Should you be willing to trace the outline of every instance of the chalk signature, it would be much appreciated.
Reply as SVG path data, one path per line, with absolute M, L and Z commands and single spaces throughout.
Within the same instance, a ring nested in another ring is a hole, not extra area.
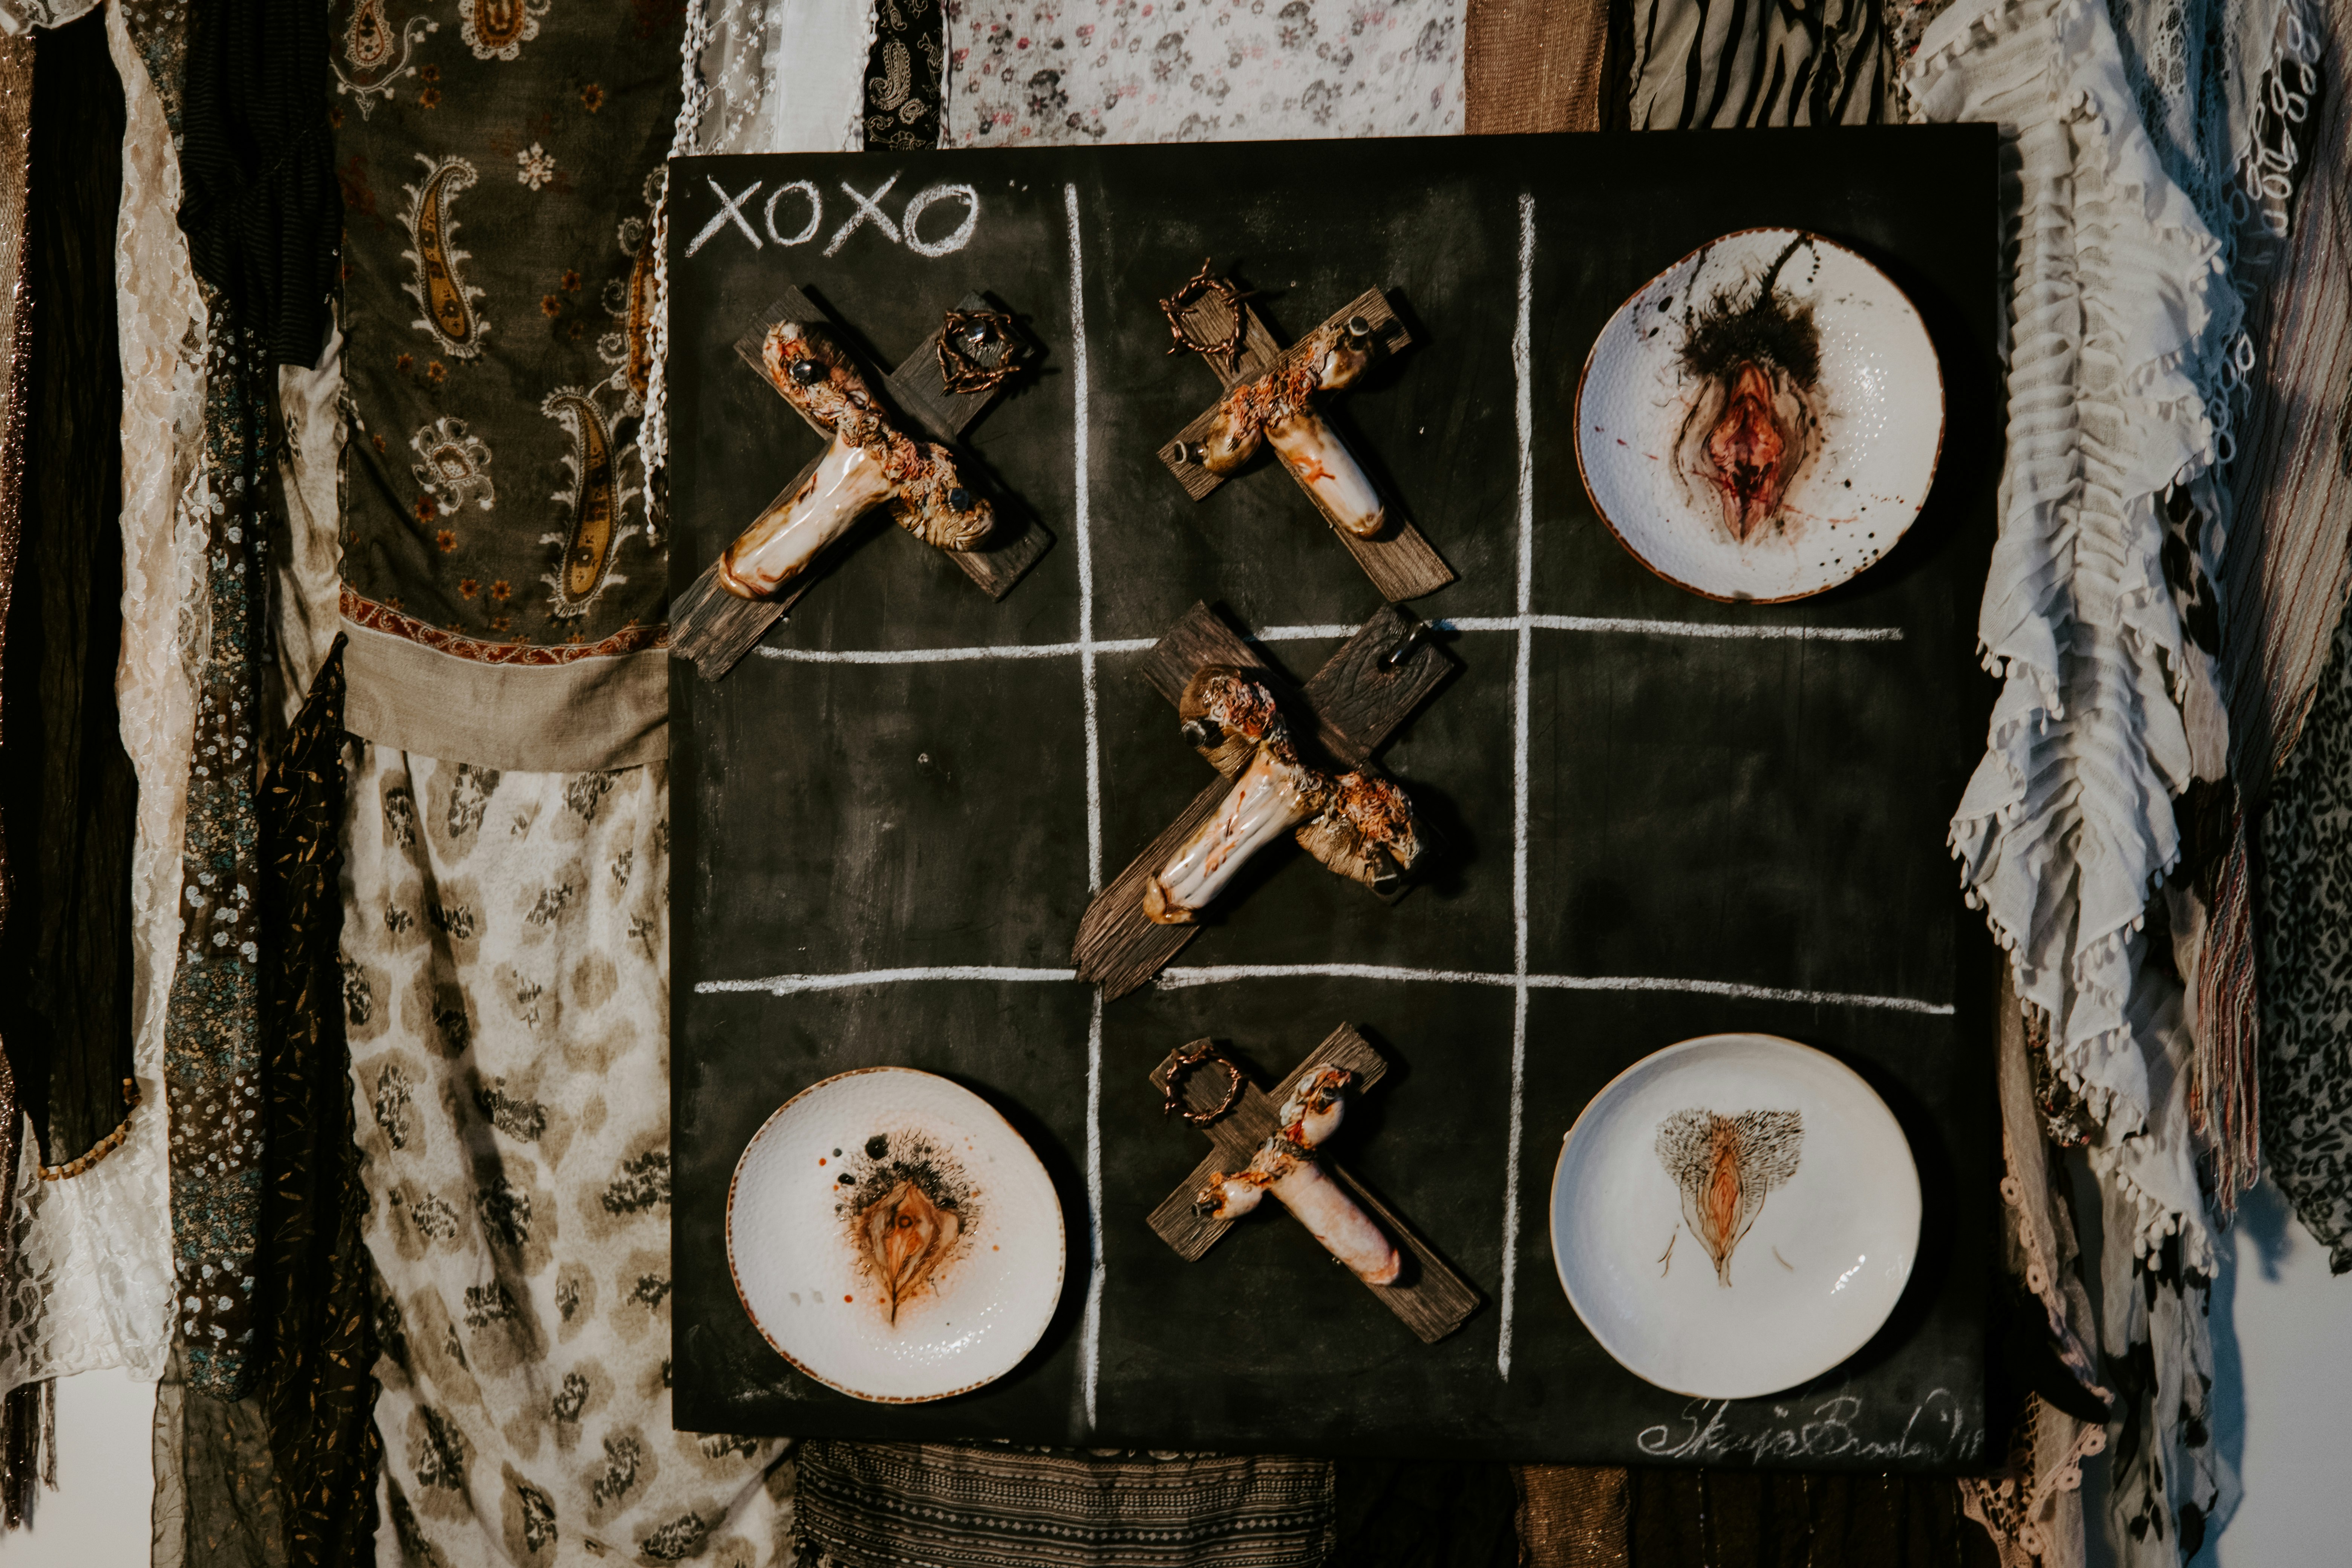
M 1745 1456 L 1756 1462 L 1793 1458 L 1948 1462 L 1977 1458 L 1982 1448 L 1982 1428 L 1971 1426 L 1960 1401 L 1948 1389 L 1934 1388 L 1912 1408 L 1899 1435 L 1884 1437 L 1866 1436 L 1853 1425 L 1864 1410 L 1864 1400 L 1852 1394 L 1835 1394 L 1792 1418 L 1789 1405 L 1772 1405 L 1767 1426 L 1737 1430 L 1728 1420 L 1733 1401 L 1692 1401 L 1677 1422 L 1650 1426 L 1635 1440 L 1643 1454 L 1658 1458 L 1717 1460 Z

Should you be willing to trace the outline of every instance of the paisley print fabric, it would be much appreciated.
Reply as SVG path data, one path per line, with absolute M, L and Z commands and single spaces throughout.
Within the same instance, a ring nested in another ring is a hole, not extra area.
M 876 0 L 877 32 L 866 87 L 864 140 L 866 150 L 912 150 L 937 147 L 940 138 L 940 90 L 944 70 L 944 20 L 939 0 Z
M 658 302 L 653 222 L 677 97 L 683 6 L 675 0 L 461 0 L 454 26 L 414 0 L 337 0 L 331 34 L 341 116 L 334 152 L 346 205 L 345 359 L 351 426 L 342 523 L 352 731 L 383 744 L 500 767 L 550 770 L 635 763 L 663 754 L 666 557 L 638 446 Z
M 667 908 L 668 845 L 665 764 L 607 772 L 518 773 L 366 748 L 353 774 L 347 835 L 342 996 L 368 1205 L 363 1229 L 382 1279 L 379 1423 L 395 1561 L 423 1568 L 542 1568 L 597 1560 L 758 1568 L 782 1561 L 786 1513 L 770 1489 L 780 1442 L 671 1430 Z

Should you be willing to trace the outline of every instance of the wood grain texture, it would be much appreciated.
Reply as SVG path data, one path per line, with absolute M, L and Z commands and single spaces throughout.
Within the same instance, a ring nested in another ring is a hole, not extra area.
M 1299 486 L 1385 598 L 1396 602 L 1422 596 L 1454 581 L 1454 574 L 1411 521 L 1392 510 L 1390 524 L 1374 539 L 1362 539 L 1338 526 L 1313 489 Z M 1239 308 L 1248 326 L 1237 362 L 1209 354 L 1201 355 L 1226 389 L 1280 367 L 1300 355 L 1316 334 L 1361 315 L 1384 356 L 1411 346 L 1412 337 L 1381 290 L 1374 288 L 1357 297 L 1287 350 L 1279 350 L 1257 313 L 1244 302 Z M 1187 453 L 1213 428 L 1218 409 L 1212 405 L 1160 450 L 1161 459 L 1196 502 L 1216 489 L 1226 479 L 1191 460 Z M 1216 342 L 1231 330 L 1234 308 L 1212 295 L 1191 304 L 1182 314 L 1188 331 L 1202 341 Z
M 1231 787 L 1229 780 L 1218 776 L 1166 828 L 1087 904 L 1074 946 L 1073 958 L 1080 982 L 1102 985 L 1107 1000 L 1115 1000 L 1135 990 L 1172 959 L 1201 928 L 1198 924 L 1162 925 L 1150 921 L 1143 911 L 1143 889 L 1148 879 L 1222 804 Z
M 777 596 L 749 601 L 721 586 L 714 561 L 671 605 L 671 648 L 675 657 L 691 659 L 704 680 L 721 679 L 794 604 L 822 580 L 846 541 L 839 541 Z M 931 439 L 951 445 L 995 401 L 999 387 L 969 394 L 948 393 L 938 358 L 940 332 L 936 329 L 879 385 L 883 401 Z M 940 552 L 993 598 L 1002 599 L 1052 546 L 1054 537 L 1034 517 L 1000 510 L 999 522 L 979 550 Z M 761 352 L 769 331 L 781 321 L 824 326 L 846 352 L 850 346 L 836 322 L 799 289 L 787 287 L 770 306 L 754 314 L 751 326 L 734 343 L 735 353 L 764 383 L 770 383 Z M 815 471 L 821 458 L 812 459 L 761 516 L 785 505 Z M 972 291 L 954 307 L 965 312 L 996 308 L 987 296 Z M 1033 357 L 1035 346 L 1016 335 L 1003 354 L 1021 361 Z M 833 433 L 786 399 L 786 404 L 827 443 Z
M 1433 643 L 1424 642 L 1394 669 L 1385 662 L 1421 619 L 1395 605 L 1384 605 L 1311 678 L 1303 690 L 1267 668 L 1254 647 L 1203 603 L 1196 602 L 1142 658 L 1143 678 L 1174 707 L 1195 671 L 1213 664 L 1236 667 L 1266 684 L 1288 716 L 1311 718 L 1315 743 L 1343 769 L 1367 767 L 1375 751 L 1455 668 L 1454 658 Z M 1072 952 L 1080 981 L 1104 985 L 1107 1001 L 1129 994 L 1169 963 L 1200 928 L 1195 924 L 1159 925 L 1142 913 L 1143 890 L 1151 875 L 1218 809 L 1231 788 L 1231 778 L 1247 760 L 1201 752 L 1224 776 L 1210 786 L 1088 903 Z M 1410 891 L 1410 880 L 1391 892 L 1372 894 L 1391 905 Z
M 1370 1092 L 1386 1074 L 1388 1062 L 1351 1025 L 1342 1023 L 1269 1093 L 1245 1081 L 1239 1100 L 1228 1113 L 1202 1130 L 1211 1140 L 1213 1151 L 1150 1215 L 1150 1227 L 1187 1261 L 1198 1261 L 1237 1220 L 1211 1218 L 1196 1212 L 1192 1200 L 1213 1179 L 1245 1167 L 1265 1138 L 1276 1130 L 1277 1109 L 1308 1074 L 1330 1065 L 1357 1074 L 1356 1093 Z M 1476 1310 L 1483 1298 L 1396 1213 L 1371 1194 L 1342 1166 L 1326 1156 L 1320 1163 L 1411 1258 L 1395 1284 L 1366 1287 L 1425 1342 L 1434 1342 L 1460 1327 Z M 1223 1068 L 1211 1065 L 1194 1068 L 1180 1085 L 1179 1097 L 1186 1109 L 1199 1114 L 1214 1110 L 1227 1087 Z M 1178 1053 L 1172 1052 L 1151 1071 L 1150 1082 L 1163 1094 Z M 1182 1049 L 1189 1052 L 1209 1042 L 1195 1040 Z

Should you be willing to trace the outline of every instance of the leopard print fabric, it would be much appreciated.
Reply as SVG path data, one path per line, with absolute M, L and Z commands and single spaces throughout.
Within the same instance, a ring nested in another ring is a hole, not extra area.
M 368 747 L 352 778 L 346 849 L 344 990 L 368 1206 L 364 1232 L 385 1288 L 378 1310 L 390 1560 L 418 1568 L 536 1568 L 595 1560 L 758 1568 L 788 1561 L 781 1443 L 671 1430 L 666 767 L 571 774 L 501 773 Z
M 2261 830 L 2259 936 L 2263 1041 L 2263 1140 L 2268 1169 L 2312 1234 L 2328 1247 L 2334 1273 L 2352 1272 L 2352 616 L 2340 624 L 2294 753 L 2275 777 Z

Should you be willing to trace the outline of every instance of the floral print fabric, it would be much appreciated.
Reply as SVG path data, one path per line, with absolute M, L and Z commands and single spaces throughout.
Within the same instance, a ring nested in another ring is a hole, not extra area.
M 363 1229 L 383 1280 L 377 1415 L 397 1561 L 425 1568 L 544 1568 L 597 1559 L 754 1568 L 781 1561 L 784 1515 L 768 1489 L 779 1442 L 671 1430 L 666 767 L 566 774 L 503 773 L 367 747 L 354 773 L 347 823 L 343 994 L 368 1208 Z
M 1379 7 L 1341 6 L 1329 0 L 1115 0 L 1103 5 L 1055 0 L 948 0 L 950 65 L 942 146 L 1425 135 L 1459 132 L 1464 116 L 1464 8 L 1467 0 L 1396 0 Z

